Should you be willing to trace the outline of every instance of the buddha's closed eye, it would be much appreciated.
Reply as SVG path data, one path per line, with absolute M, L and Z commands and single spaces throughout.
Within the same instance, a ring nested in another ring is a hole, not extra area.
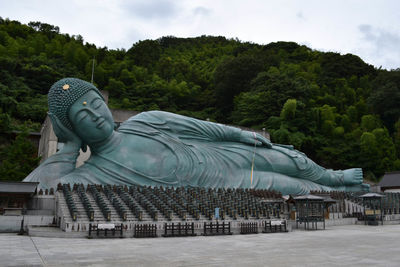
M 92 106 L 95 110 L 96 109 L 100 108 L 103 103 L 103 101 L 101 99 L 97 98 L 92 101 Z
M 78 122 L 82 121 L 83 120 L 87 117 L 88 117 L 88 113 L 85 111 L 80 111 L 77 115 L 76 117 Z

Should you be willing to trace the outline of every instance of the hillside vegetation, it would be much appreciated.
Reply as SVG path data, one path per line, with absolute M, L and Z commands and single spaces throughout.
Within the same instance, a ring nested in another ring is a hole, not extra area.
M 363 167 L 367 179 L 376 180 L 387 171 L 400 170 L 400 69 L 387 71 L 368 65 L 355 55 L 316 51 L 292 42 L 279 42 L 262 45 L 221 37 L 205 36 L 194 38 L 179 38 L 168 36 L 155 40 L 139 41 L 127 50 L 113 50 L 84 42 L 83 37 L 79 35 L 60 34 L 59 28 L 45 23 L 35 22 L 24 25 L 18 22 L 0 18 L 0 127 L 1 131 L 0 170 L 0 180 L 21 180 L 38 162 L 27 148 L 22 149 L 27 138 L 12 139 L 11 131 L 38 131 L 47 111 L 47 92 L 53 83 L 62 77 L 75 77 L 91 81 L 93 58 L 95 63 L 94 82 L 98 88 L 108 91 L 110 96 L 109 104 L 111 108 L 131 109 L 139 111 L 164 110 L 198 118 L 260 129 L 265 127 L 274 143 L 291 144 L 325 167 L 339 169 L 354 167 Z

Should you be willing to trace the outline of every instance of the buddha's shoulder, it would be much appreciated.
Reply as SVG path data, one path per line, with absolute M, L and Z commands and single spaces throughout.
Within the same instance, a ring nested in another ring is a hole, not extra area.
M 134 120 L 140 120 L 144 118 L 160 118 L 172 116 L 175 114 L 163 111 L 155 110 L 151 110 L 153 111 L 149 111 L 141 112 L 129 118 L 127 121 Z
M 133 121 L 144 121 L 152 123 L 157 123 L 171 121 L 193 119 L 182 115 L 164 111 L 154 110 L 150 111 L 142 112 L 129 118 L 126 122 Z

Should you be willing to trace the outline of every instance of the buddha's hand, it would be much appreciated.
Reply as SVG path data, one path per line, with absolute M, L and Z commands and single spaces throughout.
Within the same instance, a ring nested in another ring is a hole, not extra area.
M 55 133 L 58 138 L 58 141 L 61 142 L 65 143 L 64 148 L 63 147 L 64 152 L 72 152 L 79 151 L 82 145 L 82 140 L 72 131 L 63 125 L 59 119 L 53 114 L 49 112 L 48 114 L 51 120 L 53 127 L 53 129 Z
M 249 145 L 264 146 L 270 148 L 272 147 L 272 143 L 266 138 L 259 134 L 253 132 L 247 131 L 242 131 L 240 137 L 240 142 Z

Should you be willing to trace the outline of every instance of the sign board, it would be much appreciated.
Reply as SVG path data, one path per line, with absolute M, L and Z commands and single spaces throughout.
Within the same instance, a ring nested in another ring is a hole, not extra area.
M 271 224 L 272 226 L 277 225 L 283 225 L 283 222 L 285 221 L 278 220 L 274 220 L 276 221 L 271 221 Z
M 115 229 L 115 224 L 99 224 L 97 225 L 98 229 L 101 229 L 106 230 L 104 229 L 110 230 Z
M 365 211 L 365 215 L 380 215 L 381 211 L 379 210 L 375 210 L 375 211 L 371 209 L 366 209 Z

